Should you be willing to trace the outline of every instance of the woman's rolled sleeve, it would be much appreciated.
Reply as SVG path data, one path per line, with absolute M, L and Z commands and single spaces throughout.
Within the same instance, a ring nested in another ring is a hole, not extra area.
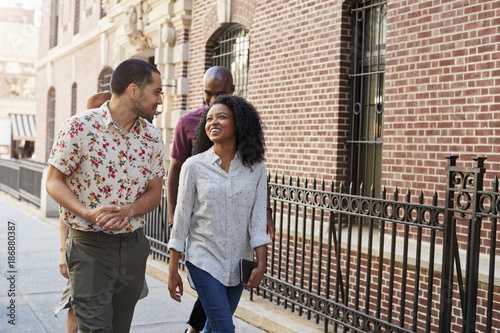
M 168 249 L 173 249 L 179 252 L 184 252 L 184 246 L 187 235 L 188 235 L 193 211 L 196 190 L 194 173 L 190 169 L 194 166 L 187 160 L 183 165 L 180 172 L 178 194 L 177 199 L 177 203 L 174 214 L 174 219 L 172 232 L 172 236 L 168 244 Z
M 250 243 L 251 248 L 254 249 L 257 247 L 271 243 L 271 240 L 266 232 L 267 220 L 266 211 L 267 213 L 267 177 L 265 165 L 261 162 L 259 168 L 255 168 L 255 172 L 260 172 L 259 180 L 257 184 L 255 197 L 253 205 L 249 227 Z
M 171 238 L 168 243 L 168 249 L 170 250 L 172 249 L 176 251 L 181 253 L 184 252 L 185 244 L 185 240 L 183 240 L 175 239 Z

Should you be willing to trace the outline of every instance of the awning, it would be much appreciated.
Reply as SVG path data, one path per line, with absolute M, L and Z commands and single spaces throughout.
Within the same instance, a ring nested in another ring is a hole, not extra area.
M 35 115 L 15 114 L 11 114 L 12 135 L 12 139 L 15 141 L 23 140 L 30 141 L 35 141 L 35 134 L 36 136 L 35 127 Z

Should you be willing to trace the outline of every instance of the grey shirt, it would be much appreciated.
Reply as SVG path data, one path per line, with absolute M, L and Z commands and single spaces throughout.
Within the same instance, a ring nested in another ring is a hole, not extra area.
M 187 159 L 181 169 L 176 209 L 174 215 L 174 225 L 168 247 L 182 253 L 186 248 L 186 260 L 210 274 L 225 286 L 235 286 L 240 283 L 238 263 L 240 259 L 253 259 L 253 248 L 271 243 L 266 231 L 267 184 L 266 169 L 263 162 L 259 162 L 249 167 L 244 166 L 238 153 L 234 156 L 227 174 L 220 166 L 220 159 L 213 148 Z

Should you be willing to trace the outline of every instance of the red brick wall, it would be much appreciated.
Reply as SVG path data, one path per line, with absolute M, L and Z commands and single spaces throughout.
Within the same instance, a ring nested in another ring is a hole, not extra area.
M 428 1 L 415 3 L 400 1 L 390 1 L 387 10 L 387 59 L 385 91 L 383 165 L 382 184 L 391 187 L 423 189 L 427 195 L 434 190 L 443 190 L 445 155 L 457 154 L 469 166 L 473 156 L 487 156 L 486 167 L 491 173 L 500 170 L 500 111 L 498 80 L 500 1 L 449 1 L 445 3 Z M 344 142 L 347 135 L 349 85 L 350 27 L 349 2 L 287 1 L 270 0 L 246 3 L 235 1 L 232 20 L 249 28 L 251 39 L 249 98 L 258 108 L 266 125 L 267 165 L 270 171 L 303 177 L 345 180 L 347 151 Z M 193 20 L 190 35 L 191 52 L 189 68 L 190 88 L 187 108 L 191 110 L 200 106 L 202 77 L 205 66 L 207 41 L 220 27 L 216 17 L 216 0 L 200 0 L 194 1 Z
M 189 91 L 187 107 L 189 111 L 194 110 L 202 106 L 203 94 L 203 85 L 202 80 L 205 69 L 205 63 L 206 45 L 205 32 L 208 31 L 213 32 L 213 26 L 217 26 L 216 7 L 216 1 L 208 0 L 193 1 L 192 22 L 189 38 L 190 48 L 190 59 L 188 71 L 189 83 Z M 205 26 L 206 21 L 212 24 L 209 28 Z
M 383 162 L 383 183 L 390 186 L 428 190 L 441 189 L 445 181 L 445 155 L 460 155 L 460 162 L 472 167 L 471 156 L 487 156 L 486 168 L 496 174 L 500 167 L 500 99 L 499 95 L 500 57 L 500 1 L 463 0 L 445 1 L 424 1 L 412 2 L 399 0 L 388 2 L 387 19 L 387 65 L 386 69 Z
M 251 41 L 249 83 L 249 99 L 258 109 L 266 126 L 267 159 L 266 163 L 269 171 L 291 175 L 343 180 L 346 172 L 346 151 L 343 141 L 347 134 L 348 104 L 349 32 L 345 30 L 350 24 L 346 5 L 340 2 L 296 1 L 234 1 L 233 21 L 249 28 Z M 188 105 L 190 110 L 200 107 L 202 78 L 205 69 L 206 43 L 220 27 L 216 18 L 216 1 L 201 0 L 194 2 L 193 17 L 190 39 L 191 48 L 189 74 L 190 81 L 189 101 Z
M 350 26 L 343 2 L 332 1 L 261 1 L 255 12 L 251 34 L 249 98 L 258 108 L 266 125 L 267 165 L 270 171 L 291 175 L 344 180 L 346 164 L 346 150 L 342 140 L 347 136 L 348 103 L 347 97 L 348 88 L 347 81 L 349 48 L 345 49 L 346 41 L 342 29 L 346 24 Z

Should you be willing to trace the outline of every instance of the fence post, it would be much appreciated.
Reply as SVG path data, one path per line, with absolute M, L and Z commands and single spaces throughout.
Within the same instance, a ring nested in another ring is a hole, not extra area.
M 461 212 L 463 221 L 468 214 L 468 225 L 465 294 L 462 300 L 463 332 L 471 333 L 475 332 L 476 320 L 478 279 L 479 269 L 480 235 L 482 219 L 479 214 L 480 206 L 480 193 L 483 189 L 483 183 L 485 170 L 484 165 L 485 157 L 474 157 L 475 164 L 472 168 L 456 166 L 457 156 L 447 156 L 448 161 L 446 168 L 447 177 L 446 198 L 444 216 L 445 222 L 443 234 L 443 251 L 440 314 L 440 324 L 439 333 L 451 332 L 454 266 L 454 252 L 458 253 L 458 246 L 456 238 L 456 225 L 455 212 Z M 457 266 L 457 271 L 462 268 Z M 472 185 L 472 189 L 466 188 Z M 455 187 L 460 184 L 461 188 Z M 461 202 L 462 198 L 466 203 Z
M 482 219 L 481 215 L 476 214 L 480 211 L 480 194 L 477 193 L 483 190 L 483 182 L 485 170 L 484 167 L 484 163 L 485 157 L 474 157 L 475 166 L 471 171 L 474 175 L 473 201 L 472 214 L 470 222 L 467 249 L 467 256 L 466 287 L 466 312 L 464 315 L 465 322 L 463 326 L 464 328 L 463 332 L 476 332 L 477 292 L 478 288 L 479 260 L 480 248 L 480 236 Z
M 454 186 L 453 177 L 453 173 L 458 156 L 446 156 L 447 160 L 446 173 L 446 198 L 444 214 L 443 247 L 442 269 L 441 288 L 440 313 L 439 316 L 439 333 L 446 333 L 451 332 L 452 306 L 453 294 L 453 245 L 455 232 L 455 222 L 452 211 L 453 207 Z

